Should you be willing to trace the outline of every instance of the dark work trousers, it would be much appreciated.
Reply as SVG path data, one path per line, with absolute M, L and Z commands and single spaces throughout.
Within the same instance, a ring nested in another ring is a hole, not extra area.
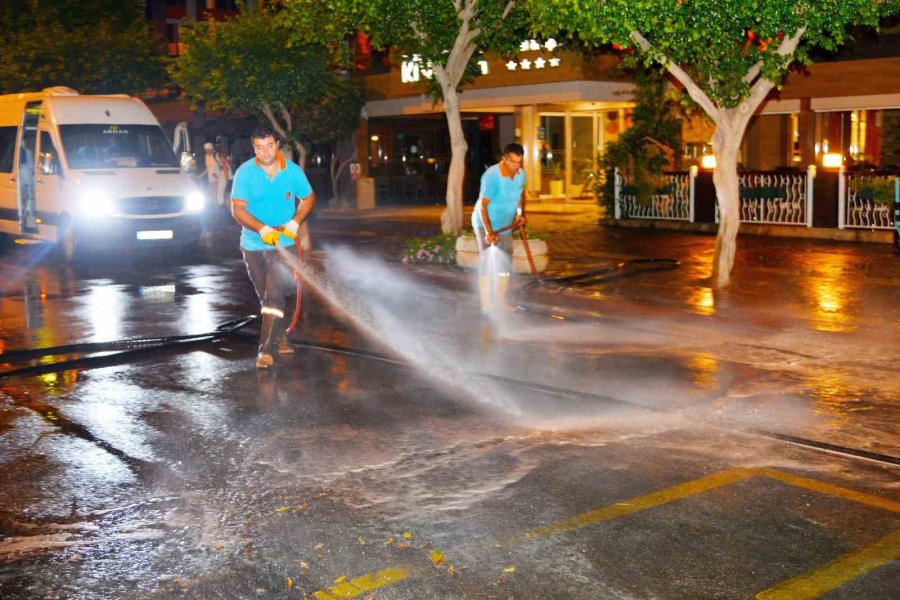
M 296 293 L 296 286 L 292 270 L 280 257 L 276 249 L 255 251 L 247 250 L 241 249 L 248 273 L 253 284 L 264 313 L 269 312 L 282 317 L 285 309 L 286 298 Z

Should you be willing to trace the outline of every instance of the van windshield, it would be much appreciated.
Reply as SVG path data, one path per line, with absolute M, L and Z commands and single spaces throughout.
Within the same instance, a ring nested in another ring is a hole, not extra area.
M 97 124 L 60 125 L 62 142 L 70 168 L 75 169 L 102 169 L 161 167 L 178 167 L 179 164 L 160 127 L 156 125 L 119 125 Z

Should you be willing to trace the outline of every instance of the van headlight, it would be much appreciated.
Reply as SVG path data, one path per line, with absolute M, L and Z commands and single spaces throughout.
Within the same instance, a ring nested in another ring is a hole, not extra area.
M 198 191 L 190 194 L 186 198 L 186 203 L 185 207 L 188 212 L 200 212 L 203 210 L 205 202 L 205 198 L 203 193 Z
M 81 192 L 79 199 L 79 209 L 80 213 L 86 216 L 97 217 L 105 217 L 114 214 L 116 210 L 116 205 L 114 199 L 110 193 L 100 190 L 90 190 Z

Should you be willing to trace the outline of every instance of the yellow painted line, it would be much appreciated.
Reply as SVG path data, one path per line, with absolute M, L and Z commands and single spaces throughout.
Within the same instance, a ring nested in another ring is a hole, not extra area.
M 396 583 L 408 578 L 411 573 L 411 569 L 408 565 L 386 569 L 356 578 L 313 593 L 312 597 L 316 600 L 328 600 L 352 598 L 390 584 Z
M 900 530 L 869 546 L 841 557 L 806 574 L 793 578 L 756 595 L 756 600 L 802 600 L 816 598 L 877 568 L 892 560 L 900 558 Z
M 534 538 L 544 538 L 570 532 L 602 522 L 616 519 L 701 494 L 754 477 L 761 476 L 794 486 L 837 497 L 865 505 L 900 513 L 900 503 L 855 490 L 769 468 L 734 468 L 574 516 L 557 523 L 537 528 L 504 540 L 504 546 L 525 543 Z M 787 581 L 761 593 L 756 598 L 762 600 L 779 600 L 813 598 L 889 561 L 900 556 L 900 531 L 873 545 L 838 559 L 808 574 Z M 375 589 L 407 579 L 412 575 L 412 567 L 404 565 L 361 576 L 316 592 L 311 596 L 316 600 L 329 600 L 353 598 Z M 804 595 L 807 588 L 821 591 Z
M 531 530 L 522 535 L 511 538 L 507 543 L 518 543 L 538 537 L 542 538 L 573 531 L 604 521 L 608 521 L 697 495 L 759 475 L 756 469 L 735 468 L 720 472 L 642 496 L 634 498 L 575 516 L 557 523 Z
M 894 512 L 900 512 L 900 502 L 876 496 L 863 492 L 792 474 L 771 468 L 762 468 L 757 470 L 757 474 L 791 485 L 804 488 L 824 494 L 830 495 L 869 506 Z

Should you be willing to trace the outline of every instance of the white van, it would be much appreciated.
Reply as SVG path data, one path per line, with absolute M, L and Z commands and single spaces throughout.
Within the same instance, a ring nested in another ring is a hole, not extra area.
M 58 243 L 62 255 L 69 261 L 84 251 L 130 247 L 196 243 L 200 239 L 204 194 L 182 168 L 155 117 L 141 100 L 124 95 L 81 95 L 68 88 L 46 88 L 43 92 L 0 95 L 0 234 Z

